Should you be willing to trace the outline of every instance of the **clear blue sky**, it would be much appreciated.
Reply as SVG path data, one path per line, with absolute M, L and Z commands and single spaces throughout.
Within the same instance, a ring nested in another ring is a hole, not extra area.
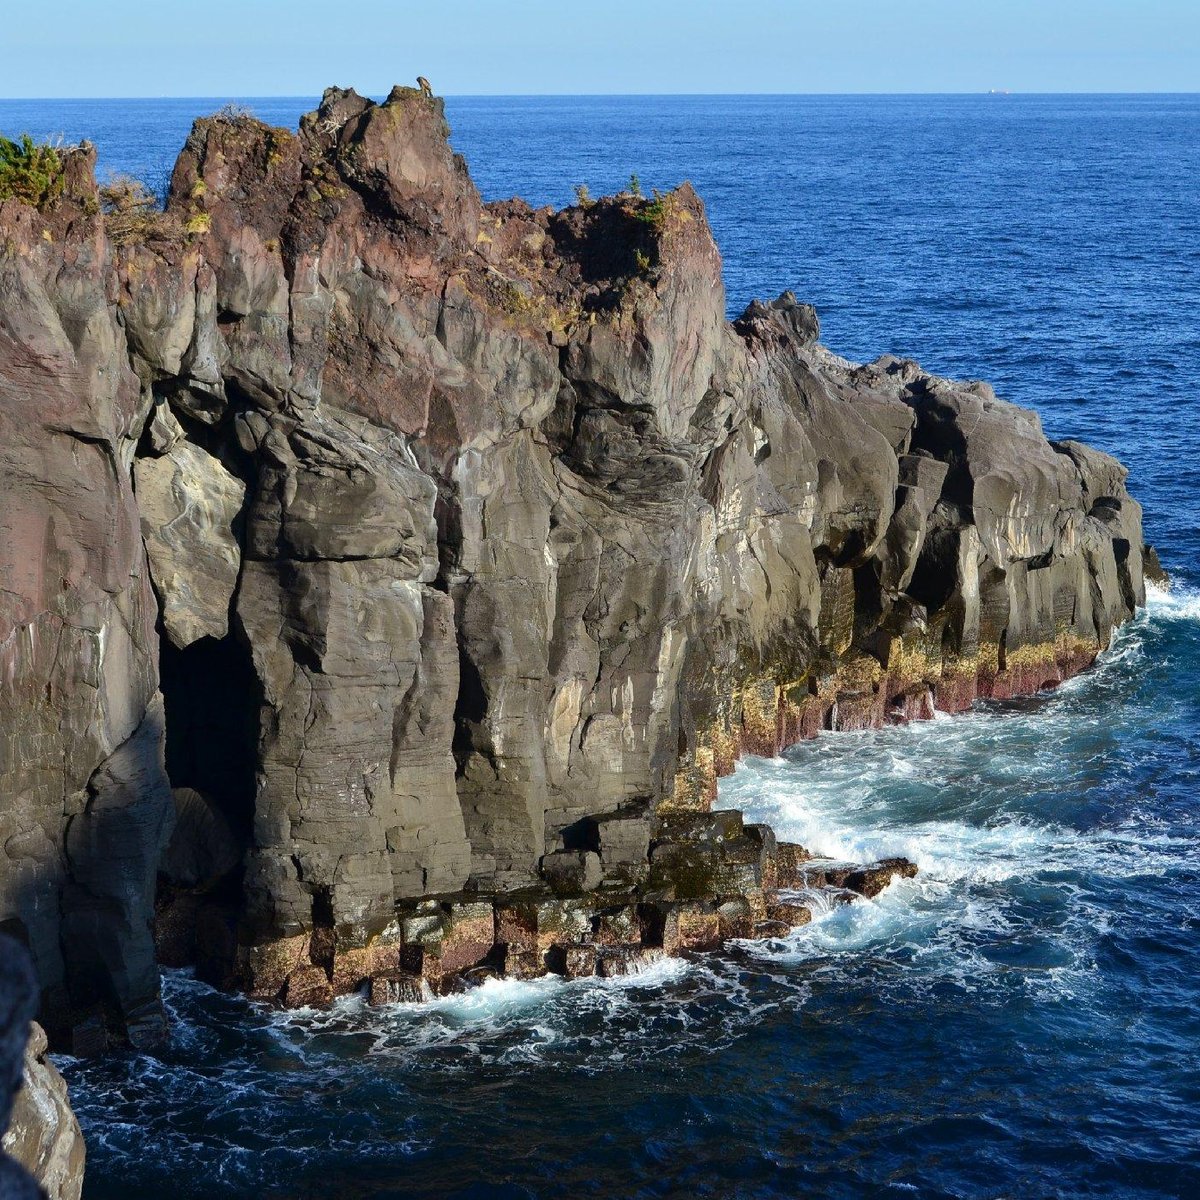
M 442 94 L 746 92 L 979 92 L 994 87 L 1022 91 L 1200 91 L 1200 0 L 746 0 L 734 4 L 699 0 L 333 0 L 63 0 L 24 4 L 13 1 L 0 22 L 0 94 L 6 97 L 315 95 L 332 82 L 374 95 L 423 73 Z

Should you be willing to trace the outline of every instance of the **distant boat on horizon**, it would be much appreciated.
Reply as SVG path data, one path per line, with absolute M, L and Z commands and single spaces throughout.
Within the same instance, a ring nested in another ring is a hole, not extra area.
M 1008 96 L 1013 94 L 1010 89 L 1001 89 L 993 88 L 988 91 L 987 95 L 998 96 Z

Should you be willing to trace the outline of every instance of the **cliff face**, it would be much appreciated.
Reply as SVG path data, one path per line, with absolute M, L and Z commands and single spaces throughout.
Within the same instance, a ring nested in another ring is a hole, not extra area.
M 158 952 L 263 996 L 300 1001 L 410 971 L 429 979 L 508 947 L 513 960 L 555 949 L 544 889 L 587 903 L 593 944 L 703 944 L 677 926 L 735 929 L 703 906 L 749 895 L 752 918 L 769 918 L 763 895 L 787 876 L 768 832 L 701 817 L 739 753 L 769 753 L 822 729 L 863 729 L 1053 685 L 1089 664 L 1143 599 L 1141 517 L 1115 460 L 1077 444 L 1047 442 L 1036 415 L 893 358 L 855 367 L 820 347 L 815 313 L 788 294 L 725 322 L 720 258 L 691 187 L 648 199 L 625 194 L 555 213 L 513 201 L 484 206 L 449 143 L 440 101 L 398 88 L 382 106 L 334 89 L 294 135 L 246 118 L 198 120 L 174 170 L 168 211 L 135 237 L 107 235 L 85 151 L 70 157 L 67 193 L 52 212 L 0 205 L 0 444 L 7 498 L 0 512 L 0 730 L 0 914 L 34 951 L 52 1034 L 72 1029 L 84 1049 L 119 1026 L 137 1040 L 158 1032 L 152 917 L 159 872 Z M 602 938 L 597 895 L 635 912 L 639 933 Z
M 46 214 L 8 200 L 0 208 L 0 566 L 0 927 L 18 934 L 33 950 L 47 1014 L 87 1012 L 120 995 L 122 1016 L 136 1029 L 158 1010 L 151 921 L 156 864 L 170 825 L 171 794 L 162 766 L 163 709 L 158 692 L 156 606 L 142 542 L 130 468 L 148 402 L 130 365 L 115 295 L 112 254 L 98 217 L 84 215 L 82 202 L 70 199 Z M 96 204 L 90 156 L 79 152 L 67 158 L 68 192 Z

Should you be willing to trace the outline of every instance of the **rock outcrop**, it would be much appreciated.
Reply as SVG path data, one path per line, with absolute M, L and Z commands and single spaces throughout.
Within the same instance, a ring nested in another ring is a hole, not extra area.
M 649 198 L 626 193 L 553 213 L 512 201 L 483 205 L 449 140 L 440 100 L 399 87 L 381 105 L 333 88 L 293 134 L 248 118 L 197 120 L 174 170 L 167 213 L 136 239 L 107 237 L 86 150 L 70 156 L 64 197 L 45 213 L 11 202 L 0 208 L 0 453 L 9 501 L 0 512 L 0 796 L 0 913 L 34 950 L 49 1030 L 88 1050 L 115 1034 L 150 1042 L 160 1029 L 151 938 L 157 871 L 159 945 L 170 961 L 195 961 L 209 978 L 287 1003 L 317 1002 L 370 981 L 373 996 L 412 995 L 464 970 L 607 972 L 646 956 L 799 922 L 795 850 L 709 806 L 739 754 L 769 754 L 824 729 L 865 729 L 1053 685 L 1087 666 L 1144 598 L 1140 512 L 1117 461 L 1073 442 L 1048 442 L 1034 414 L 895 358 L 854 366 L 819 345 L 816 313 L 788 293 L 727 323 L 719 253 L 691 186 Z M 188 829 L 170 840 L 180 789 Z M 899 870 L 861 877 L 866 894 Z
M 7 1129 L 14 1105 L 21 1087 L 25 1048 L 31 1019 L 37 1007 L 37 984 L 29 958 L 14 940 L 0 933 L 0 1131 Z M 6 1152 L 8 1148 L 0 1142 L 0 1196 L 7 1200 L 40 1200 L 40 1191 L 32 1176 Z
M 37 1007 L 37 985 L 29 955 L 12 939 L 0 933 L 0 1200 L 79 1200 L 82 1187 L 85 1152 L 79 1125 L 71 1109 L 64 1080 L 46 1056 L 47 1042 L 43 1029 L 29 1019 Z
M 44 1192 L 47 1200 L 79 1200 L 84 1177 L 85 1147 L 81 1130 L 70 1104 L 65 1081 L 48 1057 L 48 1039 L 41 1026 L 33 1021 L 25 1051 L 22 1087 L 15 1099 L 7 1131 L 2 1139 L 3 1150 L 30 1173 Z

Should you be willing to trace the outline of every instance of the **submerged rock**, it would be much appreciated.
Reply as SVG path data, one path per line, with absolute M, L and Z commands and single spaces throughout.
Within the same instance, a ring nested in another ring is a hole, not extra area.
M 41 213 L 12 200 L 0 206 L 0 573 L 0 846 L 0 912 L 33 948 L 50 1036 L 83 1049 L 162 1035 L 151 925 L 158 877 L 161 952 L 195 960 L 203 977 L 279 1003 L 318 1003 L 402 972 L 437 991 L 468 971 L 599 973 L 646 950 L 692 951 L 802 918 L 776 891 L 802 885 L 805 853 L 731 813 L 709 813 L 718 782 L 744 753 L 769 755 L 824 730 L 864 730 L 1053 685 L 1088 666 L 1145 597 L 1140 512 L 1116 460 L 1073 442 L 1048 442 L 1035 415 L 999 400 L 987 385 L 943 380 L 892 356 L 855 366 L 821 347 L 816 313 L 787 292 L 727 323 L 719 254 L 691 185 L 649 198 L 626 193 L 556 212 L 482 202 L 451 145 L 440 99 L 399 87 L 381 104 L 332 88 L 294 134 L 250 118 L 197 120 L 173 172 L 168 212 L 144 239 L 107 237 L 87 154 L 72 155 L 63 197 Z M 185 819 L 172 842 L 173 789 L 193 789 L 222 821 Z M 826 882 L 874 895 L 891 875 L 855 865 Z
M 917 873 L 916 865 L 902 858 L 891 858 L 850 871 L 845 877 L 842 884 L 848 890 L 869 898 L 873 898 L 886 888 L 896 878 L 913 878 Z

